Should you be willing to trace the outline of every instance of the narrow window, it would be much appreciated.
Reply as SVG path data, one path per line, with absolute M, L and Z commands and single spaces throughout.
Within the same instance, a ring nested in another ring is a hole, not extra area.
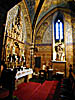
M 54 30 L 53 43 L 53 60 L 60 61 L 65 61 L 65 52 L 64 39 L 64 26 L 63 17 L 60 15 L 58 15 L 54 22 Z
M 55 29 L 54 27 L 55 31 L 54 29 L 55 37 L 55 42 L 59 42 L 59 39 L 62 43 L 64 40 L 64 35 L 63 26 L 63 22 L 59 19 L 55 21 L 55 26 L 54 24 Z

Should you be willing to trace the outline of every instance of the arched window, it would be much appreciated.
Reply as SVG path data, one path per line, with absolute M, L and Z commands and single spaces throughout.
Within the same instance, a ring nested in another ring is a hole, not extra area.
M 58 18 L 58 19 L 55 20 L 54 25 L 54 32 L 55 42 L 60 42 L 58 41 L 64 42 L 64 25 L 62 20 Z
M 62 16 L 61 12 L 59 12 L 56 17 L 54 21 L 54 32 L 53 36 L 54 34 L 53 39 L 53 60 L 55 60 L 58 61 L 56 60 L 60 61 L 64 61 L 65 59 L 65 51 L 64 38 L 64 27 L 63 14 Z

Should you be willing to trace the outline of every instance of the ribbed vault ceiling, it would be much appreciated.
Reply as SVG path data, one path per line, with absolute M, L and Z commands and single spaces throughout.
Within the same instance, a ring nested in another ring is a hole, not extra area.
M 44 0 L 43 4 L 39 13 L 38 19 L 37 20 L 37 24 L 42 18 L 43 17 L 51 10 L 56 7 L 66 7 L 67 2 L 71 1 L 75 1 L 73 0 Z M 33 24 L 34 17 L 39 4 L 40 0 L 23 0 L 26 2 L 29 12 L 31 19 L 31 20 Z M 70 5 L 71 7 L 71 4 Z M 68 6 L 69 6 L 69 5 L 68 4 Z M 72 5 L 72 7 L 73 7 L 73 6 Z
M 55 8 L 60 7 L 69 8 L 73 11 L 75 11 L 74 8 L 75 8 L 75 4 L 74 0 L 45 0 L 44 1 L 42 5 L 40 10 L 36 10 L 39 9 L 40 7 L 39 3 L 41 3 L 39 2 L 44 0 L 2 0 L 0 2 L 0 15 L 1 13 L 4 17 L 5 16 L 5 20 L 6 18 L 5 14 L 4 16 L 3 14 L 8 12 L 6 11 L 8 11 L 14 6 L 19 3 L 19 2 L 24 1 L 26 11 L 27 10 L 28 10 L 27 16 L 26 13 L 24 14 L 25 18 L 25 20 L 29 20 L 30 17 L 30 19 L 29 24 L 31 20 L 31 24 L 35 26 L 36 24 L 37 26 L 39 22 L 40 24 L 41 19 L 45 17 L 49 12 Z M 43 36 L 43 35 L 47 29 L 47 27 L 44 27 L 44 24 L 47 24 L 48 27 L 49 23 L 48 22 L 44 22 L 39 29 L 39 31 L 37 33 L 36 37 L 36 41 L 39 41 L 40 39 L 40 43 L 41 43 Z M 41 27 L 43 30 L 44 31 L 41 31 Z M 26 30 L 29 30 L 29 27 L 27 27 L 28 29 Z M 36 12 L 39 11 L 39 13 Z M 29 34 L 31 33 L 29 32 L 28 32 Z M 39 6 L 39 8 L 37 7 Z M 37 16 L 37 20 L 36 18 Z M 26 8 L 27 6 L 27 9 Z

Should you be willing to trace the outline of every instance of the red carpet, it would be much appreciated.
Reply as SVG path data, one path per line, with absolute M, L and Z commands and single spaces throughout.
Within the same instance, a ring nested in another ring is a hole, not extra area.
M 20 100 L 47 100 L 45 99 L 49 98 L 49 100 L 52 100 L 53 96 L 54 92 L 55 94 L 56 87 L 58 83 L 58 81 L 45 81 L 41 86 L 41 83 L 30 82 L 28 83 L 23 83 L 19 85 L 17 90 L 14 91 L 13 95 L 18 97 L 19 99 Z
M 40 88 L 35 94 L 36 95 L 32 96 L 33 97 L 29 100 L 46 100 L 49 95 L 49 94 L 53 93 L 51 94 L 53 95 L 55 91 L 56 90 L 52 88 L 57 84 L 57 81 L 45 81 Z M 50 100 L 51 100 L 51 96 L 50 94 Z
M 51 82 L 53 83 L 52 89 L 50 91 L 48 96 L 48 100 L 52 100 L 55 93 L 56 88 L 59 81 L 55 81 Z
M 38 89 L 41 85 L 40 83 L 31 82 L 27 83 L 23 83 L 23 87 L 21 83 L 21 86 L 19 86 L 19 89 L 14 91 L 13 95 L 18 97 L 19 99 L 20 100 L 29 100 L 31 97 Z

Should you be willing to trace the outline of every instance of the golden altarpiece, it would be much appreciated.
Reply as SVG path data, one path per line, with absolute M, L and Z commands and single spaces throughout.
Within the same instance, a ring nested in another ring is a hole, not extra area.
M 5 47 L 4 52 L 4 57 L 5 61 L 8 65 L 10 68 L 10 66 L 13 67 L 17 67 L 19 65 L 23 65 L 25 62 L 25 45 L 24 41 L 25 43 L 26 33 L 26 28 L 25 27 L 23 15 L 20 5 L 17 5 L 14 7 L 9 11 L 8 10 L 6 24 L 5 31 L 4 36 L 5 34 L 4 39 L 5 37 L 4 42 L 4 47 L 5 45 L 4 49 Z

